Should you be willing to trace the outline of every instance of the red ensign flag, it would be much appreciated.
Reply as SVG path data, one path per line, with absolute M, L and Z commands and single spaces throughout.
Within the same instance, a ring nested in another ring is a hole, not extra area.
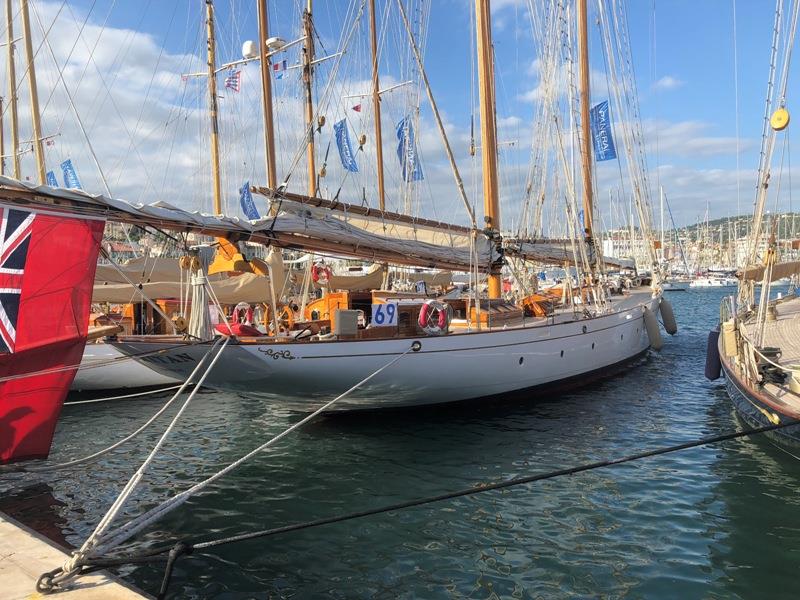
M 44 457 L 48 455 L 58 415 L 82 357 L 88 329 L 88 321 L 97 257 L 104 227 L 104 220 L 40 211 L 22 210 L 0 204 L 0 463 Z M 28 376 L 22 375 L 50 371 Z

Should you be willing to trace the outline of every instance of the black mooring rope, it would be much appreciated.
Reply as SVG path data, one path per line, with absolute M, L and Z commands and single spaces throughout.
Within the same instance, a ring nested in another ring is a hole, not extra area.
M 328 525 L 434 503 L 512 487 L 611 466 L 688 449 L 778 430 L 800 424 L 800 420 L 795 419 L 781 424 L 768 425 L 701 438 L 693 441 L 612 459 L 598 461 L 564 469 L 509 479 L 495 483 L 487 483 L 455 491 L 344 514 L 231 536 L 194 544 L 182 541 L 166 546 L 149 550 L 140 554 L 116 558 L 97 558 L 87 561 L 80 569 L 80 574 L 86 574 L 111 567 L 166 561 L 164 572 L 157 598 L 161 600 L 166 597 L 175 564 L 181 556 L 191 554 L 195 551 L 273 535 Z M 47 594 L 57 591 L 51 580 L 62 572 L 59 568 L 43 574 L 36 583 L 37 591 Z
M 779 424 L 773 424 L 750 429 L 711 436 L 667 447 L 634 454 L 614 459 L 604 460 L 533 475 L 516 477 L 500 482 L 483 484 L 455 491 L 374 508 L 263 530 L 193 544 L 183 541 L 152 549 L 143 553 L 126 557 L 90 559 L 82 568 L 82 573 L 129 564 L 140 564 L 166 560 L 165 572 L 157 599 L 161 600 L 166 597 L 175 563 L 180 556 L 191 554 L 195 551 L 252 539 L 307 529 L 405 509 L 457 498 L 575 474 L 600 468 L 622 464 L 646 458 L 774 431 L 800 424 L 800 420 L 792 420 Z M 42 576 L 51 578 L 59 573 L 59 568 Z

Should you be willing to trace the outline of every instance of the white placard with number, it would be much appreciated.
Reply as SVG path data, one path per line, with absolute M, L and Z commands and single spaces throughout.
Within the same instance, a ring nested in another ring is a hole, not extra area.
M 383 304 L 372 304 L 372 315 L 371 326 L 376 327 L 397 326 L 398 322 L 398 311 L 396 302 L 388 302 Z

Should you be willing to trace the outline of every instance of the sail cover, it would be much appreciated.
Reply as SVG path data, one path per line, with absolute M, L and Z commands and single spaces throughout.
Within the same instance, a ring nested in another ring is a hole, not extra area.
M 504 245 L 506 254 L 524 259 L 542 263 L 562 265 L 566 263 L 574 264 L 574 255 L 569 240 L 518 240 L 510 239 L 504 241 Z M 604 256 L 603 261 L 606 266 L 614 268 L 634 268 L 635 264 L 633 260 L 629 259 Z
M 478 269 L 486 271 L 498 256 L 484 236 L 476 236 L 474 252 L 468 247 L 453 247 L 421 240 L 396 237 L 389 233 L 368 231 L 329 214 L 320 215 L 305 211 L 299 214 L 284 210 L 276 216 L 249 221 L 231 217 L 212 216 L 184 210 L 163 202 L 142 205 L 75 190 L 58 189 L 22 182 L 6 177 L 0 177 L 0 200 L 25 204 L 67 201 L 71 206 L 63 208 L 82 214 L 100 215 L 111 220 L 226 237 L 233 240 L 249 240 L 278 247 L 303 249 L 321 254 L 330 254 L 404 265 L 466 271 L 476 264 Z
M 0 203 L 0 463 L 44 457 L 48 455 L 57 418 L 82 356 L 88 329 L 88 320 L 96 262 L 104 227 L 104 219 L 22 208 Z

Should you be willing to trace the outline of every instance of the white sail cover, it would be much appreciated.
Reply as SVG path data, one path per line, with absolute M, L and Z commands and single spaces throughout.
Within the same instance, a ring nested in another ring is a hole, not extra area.
M 570 244 L 565 241 L 561 243 L 547 240 L 535 241 L 510 240 L 504 245 L 506 254 L 515 255 L 526 260 L 559 265 L 574 263 L 574 254 Z M 604 256 L 602 261 L 608 266 L 618 268 L 634 268 L 635 264 L 633 260 Z
M 408 265 L 457 270 L 468 270 L 476 261 L 479 269 L 487 270 L 492 259 L 489 241 L 478 235 L 474 257 L 469 247 L 454 247 L 370 232 L 346 222 L 330 213 L 322 215 L 306 211 L 298 215 L 284 211 L 276 216 L 249 221 L 233 217 L 208 215 L 184 210 L 161 201 L 149 204 L 131 204 L 125 201 L 72 189 L 68 190 L 18 181 L 7 177 L 0 177 L 0 198 L 6 201 L 45 211 L 103 215 L 108 220 L 145 224 L 166 229 L 190 231 L 242 240 L 248 240 L 288 248 L 304 248 L 312 251 Z M 70 201 L 71 205 L 57 204 L 58 199 Z

